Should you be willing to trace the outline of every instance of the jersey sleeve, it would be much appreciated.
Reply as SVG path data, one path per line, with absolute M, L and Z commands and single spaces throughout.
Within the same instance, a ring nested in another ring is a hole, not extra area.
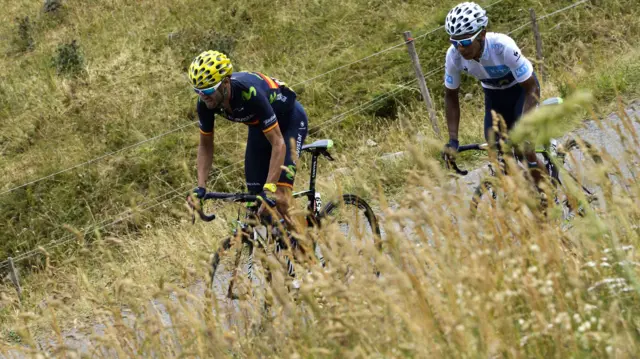
M 274 129 L 278 124 L 277 118 L 266 93 L 262 90 L 254 91 L 249 90 L 249 94 L 250 98 L 247 100 L 246 91 L 243 95 L 248 106 L 253 109 L 261 128 L 264 133 L 266 133 Z
M 445 63 L 445 67 L 444 82 L 446 88 L 453 90 L 459 88 L 460 84 L 461 71 L 460 70 L 458 64 L 456 64 L 455 53 L 457 50 L 451 46 L 447 52 Z
M 504 63 L 511 71 L 516 80 L 520 83 L 525 81 L 531 77 L 533 73 L 533 67 L 530 61 L 524 56 L 519 48 L 514 41 L 510 41 L 505 44 L 504 53 Z
M 200 133 L 207 136 L 211 136 L 213 133 L 214 124 L 215 116 L 215 110 L 210 110 L 202 100 L 198 98 L 197 106 L 197 110 L 199 122 Z

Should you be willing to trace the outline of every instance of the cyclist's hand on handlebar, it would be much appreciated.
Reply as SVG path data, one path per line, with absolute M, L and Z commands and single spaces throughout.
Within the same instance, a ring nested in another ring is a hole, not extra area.
M 267 207 L 269 206 L 266 200 L 266 199 L 272 199 L 275 195 L 276 194 L 270 191 L 263 190 L 259 195 L 258 193 L 258 197 L 265 199 L 265 200 L 262 200 L 259 208 L 256 215 L 260 216 L 264 214 Z
M 200 205 L 202 204 L 202 200 L 204 197 L 206 193 L 206 188 L 202 187 L 196 187 L 189 193 L 187 195 L 186 199 L 189 204 L 189 205 L 193 207 L 195 205 L 194 200 L 196 199 L 200 200 Z
M 453 163 L 454 163 L 457 152 L 459 145 L 459 141 L 454 139 L 450 139 L 448 143 L 444 146 L 443 153 L 443 159 L 447 168 L 451 168 Z
M 289 200 L 288 189 L 280 187 L 276 193 L 276 207 L 279 212 L 285 220 L 289 221 L 290 219 L 288 215 L 290 205 Z
M 289 197 L 284 187 L 278 187 L 275 193 L 268 191 L 264 191 L 259 195 L 265 199 L 267 195 L 271 199 L 275 199 L 275 208 L 284 219 L 287 220 L 288 218 L 287 214 L 289 209 Z M 266 209 L 268 205 L 266 201 L 262 201 L 262 203 L 258 211 L 258 216 L 262 215 Z

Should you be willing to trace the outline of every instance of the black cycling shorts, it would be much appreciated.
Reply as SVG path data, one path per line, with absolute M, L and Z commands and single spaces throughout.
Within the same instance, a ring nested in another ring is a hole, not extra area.
M 489 141 L 489 132 L 493 126 L 493 119 L 491 110 L 495 111 L 503 117 L 507 126 L 507 131 L 511 130 L 515 124 L 523 114 L 524 103 L 526 98 L 526 94 L 524 89 L 521 85 L 517 84 L 507 89 L 491 89 L 483 88 L 485 96 L 485 108 L 484 129 L 485 139 Z M 535 73 L 532 75 L 539 87 L 538 79 Z
M 308 119 L 303 107 L 297 100 L 294 106 L 288 115 L 282 115 L 278 116 L 278 123 L 286 144 L 286 154 L 284 164 L 289 170 L 287 171 L 283 170 L 278 181 L 277 185 L 293 188 L 296 170 L 296 163 L 294 159 L 298 158 L 303 144 L 308 132 Z M 256 194 L 261 192 L 268 176 L 271 153 L 271 145 L 263 131 L 258 125 L 249 127 L 247 144 L 245 156 L 245 176 L 248 192 Z

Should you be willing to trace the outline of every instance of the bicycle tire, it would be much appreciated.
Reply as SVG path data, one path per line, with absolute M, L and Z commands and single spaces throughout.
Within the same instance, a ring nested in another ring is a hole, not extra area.
M 239 247 L 232 237 L 226 237 L 215 252 L 211 261 L 210 283 L 210 287 L 213 293 L 217 293 L 219 296 L 224 295 L 230 299 L 238 299 L 238 296 L 234 294 L 234 281 L 246 274 L 247 277 L 252 281 L 254 266 L 253 254 L 254 246 L 249 240 L 241 239 L 239 248 L 235 248 L 235 256 L 232 261 L 223 265 L 225 276 L 217 275 L 220 271 L 220 267 L 224 254 L 228 253 L 230 248 Z M 241 264 L 245 264 L 245 268 L 240 271 L 243 273 L 238 273 Z
M 381 234 L 377 218 L 370 205 L 364 199 L 352 194 L 344 194 L 340 201 L 331 201 L 321 210 L 319 218 L 324 221 L 323 226 L 337 221 L 341 231 L 345 237 L 353 243 L 357 243 L 358 240 L 362 239 L 366 242 L 371 240 L 377 251 L 382 252 L 382 245 Z M 365 224 L 367 233 L 363 233 L 361 229 L 355 228 L 355 233 L 353 223 L 355 222 L 357 227 Z M 372 260 L 373 271 L 376 275 L 380 274 Z M 355 214 L 355 219 L 347 216 Z M 355 238 L 350 237 L 351 234 L 355 234 Z
M 597 149 L 588 142 L 583 140 L 578 141 L 573 138 L 568 138 L 558 152 L 561 163 L 570 177 L 580 186 L 586 197 L 589 205 L 593 207 L 593 203 L 597 201 L 598 186 L 589 181 L 590 176 L 585 176 L 585 168 L 589 166 L 588 162 L 592 161 L 590 165 L 597 165 L 602 163 L 602 158 L 598 153 Z M 572 200 L 568 197 L 562 201 L 564 209 L 564 215 L 565 219 L 571 219 L 573 211 L 580 216 L 584 216 L 584 209 L 581 204 L 577 206 L 577 211 L 572 210 L 575 205 L 571 205 Z M 578 151 L 581 157 L 584 156 L 584 159 L 581 158 L 577 161 L 568 161 L 570 152 Z M 562 183 L 561 177 L 559 182 Z
M 342 206 L 354 206 L 363 211 L 373 234 L 376 238 L 376 246 L 381 249 L 380 230 L 376 215 L 370 205 L 363 199 L 356 195 L 350 194 L 344 194 L 341 201 L 331 201 L 325 205 L 320 214 L 320 218 L 327 218 L 332 215 Z
M 566 155 L 566 153 L 571 151 L 575 149 L 580 150 L 587 153 L 596 163 L 602 163 L 602 159 L 598 152 L 588 141 L 582 140 L 579 142 L 574 138 L 568 138 L 563 145 L 562 153 Z M 581 148 L 580 142 L 582 142 L 586 148 L 586 151 Z

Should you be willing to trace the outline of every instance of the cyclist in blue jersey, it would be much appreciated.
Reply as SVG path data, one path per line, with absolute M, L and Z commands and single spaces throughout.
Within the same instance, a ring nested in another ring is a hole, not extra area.
M 451 45 L 447 52 L 445 66 L 445 112 L 450 140 L 445 147 L 445 153 L 454 154 L 459 145 L 458 132 L 460 118 L 459 89 L 461 73 L 465 73 L 474 77 L 480 81 L 484 91 L 485 103 L 484 133 L 486 140 L 490 139 L 493 126 L 492 110 L 501 115 L 504 119 L 509 131 L 523 114 L 537 107 L 540 96 L 540 87 L 531 62 L 524 56 L 513 39 L 506 35 L 485 31 L 489 20 L 484 9 L 472 2 L 465 2 L 457 5 L 447 15 L 444 27 L 449 35 Z M 533 147 L 528 145 L 524 152 L 532 175 L 537 185 L 546 171 L 537 158 Z
M 290 222 L 288 212 L 296 170 L 296 162 L 307 134 L 308 126 L 307 116 L 302 106 L 296 99 L 296 94 L 283 83 L 257 72 L 234 72 L 231 62 L 225 54 L 211 50 L 203 52 L 193 59 L 189 69 L 189 77 L 195 92 L 199 95 L 197 109 L 200 125 L 200 140 L 197 158 L 198 186 L 192 191 L 198 198 L 202 198 L 206 192 L 206 181 L 212 165 L 214 144 L 213 136 L 215 115 L 221 116 L 231 121 L 243 123 L 248 126 L 248 135 L 245 156 L 245 177 L 248 191 L 255 194 L 270 193 L 275 196 L 277 209 L 283 217 Z M 260 215 L 265 209 L 263 204 L 258 211 Z

